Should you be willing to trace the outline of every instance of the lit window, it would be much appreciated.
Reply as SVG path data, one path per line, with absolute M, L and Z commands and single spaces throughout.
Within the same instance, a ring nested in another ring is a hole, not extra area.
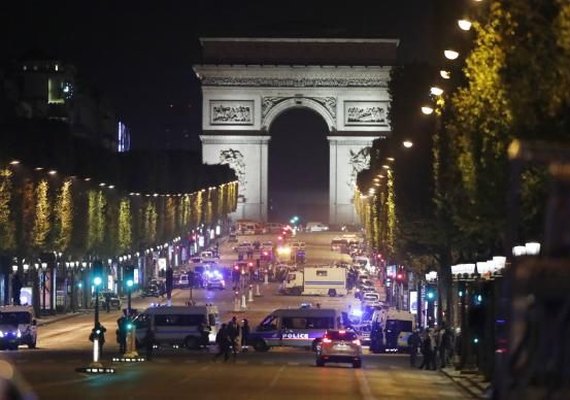
M 69 100 L 73 95 L 73 89 L 72 85 L 68 82 L 64 82 L 58 78 L 48 78 L 48 104 L 60 104 L 65 102 L 65 100 Z

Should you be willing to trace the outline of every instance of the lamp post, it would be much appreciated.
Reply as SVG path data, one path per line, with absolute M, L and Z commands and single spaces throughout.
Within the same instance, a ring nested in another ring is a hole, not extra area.
M 99 286 L 100 286 L 102 282 L 102 278 L 100 276 L 96 276 L 93 280 L 94 287 L 95 291 L 95 306 L 94 317 L 94 321 L 95 329 L 98 325 L 99 323 Z
M 92 338 L 93 344 L 93 357 L 92 361 L 88 366 L 76 368 L 77 372 L 92 374 L 111 374 L 117 371 L 111 367 L 104 367 L 100 360 L 100 341 L 104 336 L 104 328 L 99 323 L 99 304 L 98 300 L 99 290 L 99 286 L 102 282 L 102 277 L 97 274 L 101 272 L 100 265 L 96 265 L 97 270 L 95 271 L 95 275 L 93 279 L 93 283 L 95 290 L 95 303 L 94 326 L 90 338 Z
M 129 317 L 130 319 L 131 313 L 131 298 L 132 288 L 134 284 L 134 282 L 132 279 L 128 279 L 126 282 L 127 290 L 127 314 Z

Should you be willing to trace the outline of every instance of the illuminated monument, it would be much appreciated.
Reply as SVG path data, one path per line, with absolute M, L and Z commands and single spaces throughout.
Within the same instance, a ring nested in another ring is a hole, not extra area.
M 268 147 L 271 125 L 278 115 L 289 109 L 297 107 L 309 108 L 322 117 L 327 124 L 330 153 L 329 184 L 329 224 L 355 223 L 357 219 L 353 203 L 354 186 L 357 172 L 368 166 L 370 147 L 374 139 L 391 134 L 388 111 L 390 99 L 388 88 L 391 66 L 395 64 L 398 41 L 391 39 L 301 39 L 279 38 L 202 38 L 203 62 L 193 68 L 202 84 L 203 102 L 202 142 L 203 162 L 207 164 L 228 163 L 236 171 L 239 181 L 239 202 L 237 211 L 231 216 L 236 219 L 245 218 L 266 221 L 268 210 Z

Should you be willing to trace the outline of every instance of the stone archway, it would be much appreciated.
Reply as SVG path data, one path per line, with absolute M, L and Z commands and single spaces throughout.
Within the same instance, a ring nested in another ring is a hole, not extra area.
M 269 221 L 287 221 L 296 215 L 300 217 L 303 223 L 310 221 L 329 221 L 329 170 L 330 166 L 328 137 L 330 133 L 330 128 L 324 118 L 312 108 L 301 106 L 291 106 L 281 111 L 267 127 L 267 131 L 271 138 L 268 144 L 268 215 Z
M 245 218 L 266 221 L 268 202 L 268 156 L 269 128 L 276 117 L 286 110 L 297 107 L 305 107 L 313 110 L 325 120 L 329 129 L 328 136 L 330 157 L 329 176 L 329 220 L 330 224 L 353 223 L 357 221 L 353 203 L 354 185 L 357 172 L 368 166 L 372 141 L 377 138 L 391 134 L 387 113 L 390 98 L 387 90 L 390 68 L 395 60 L 396 40 L 372 39 L 273 39 L 218 38 L 202 40 L 204 63 L 193 67 L 202 84 L 203 100 L 202 147 L 204 164 L 228 163 L 238 174 L 240 202 L 233 219 Z

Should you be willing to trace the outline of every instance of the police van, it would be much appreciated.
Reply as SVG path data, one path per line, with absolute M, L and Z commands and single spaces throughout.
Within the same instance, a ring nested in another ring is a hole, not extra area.
M 0 307 L 0 348 L 7 348 L 16 349 L 21 345 L 26 345 L 31 349 L 36 348 L 37 336 L 37 323 L 34 317 L 32 308 L 27 306 L 20 306 L 15 305 Z
M 272 347 L 281 346 L 307 348 L 315 350 L 317 345 L 325 333 L 327 329 L 340 329 L 343 325 L 343 321 L 341 313 L 333 309 L 307 308 L 300 308 L 298 309 L 277 309 L 263 319 L 261 323 L 250 333 L 249 340 L 249 344 L 257 351 L 263 352 L 268 350 Z
M 144 338 L 149 328 L 154 332 L 155 344 L 169 346 L 184 346 L 190 349 L 198 349 L 202 344 L 206 344 L 205 335 L 208 334 L 208 344 L 215 342 L 215 338 L 219 328 L 220 324 L 219 312 L 217 306 L 211 305 L 204 305 L 202 306 L 162 306 L 150 307 L 136 317 L 134 322 L 136 331 L 136 340 L 139 345 L 143 343 Z

